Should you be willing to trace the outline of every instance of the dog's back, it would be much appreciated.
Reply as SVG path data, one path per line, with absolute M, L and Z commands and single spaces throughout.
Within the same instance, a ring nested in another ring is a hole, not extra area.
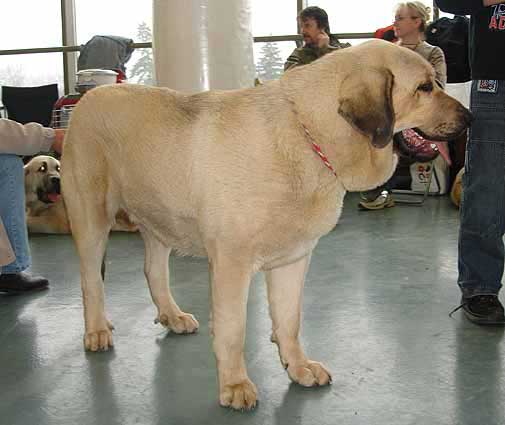
M 247 230 L 253 236 L 269 219 L 269 202 L 275 203 L 276 209 L 282 209 L 283 197 L 289 197 L 291 204 L 286 203 L 286 214 L 298 214 L 292 207 L 294 173 L 304 173 L 306 168 L 298 170 L 296 162 L 286 167 L 286 160 L 271 141 L 290 137 L 290 129 L 277 130 L 275 121 L 264 118 L 276 107 L 262 100 L 261 87 L 253 91 L 210 92 L 188 96 L 170 90 L 132 85 L 99 87 L 87 94 L 74 110 L 63 153 L 63 190 L 69 211 L 75 204 L 75 214 L 69 213 L 70 221 L 85 211 L 97 209 L 107 222 L 121 206 L 125 209 L 134 222 L 151 229 L 164 241 L 184 253 L 195 255 L 206 255 L 202 237 L 213 238 L 206 232 L 209 227 L 215 233 L 233 233 L 232 222 L 254 210 L 257 223 Z M 308 145 L 300 143 L 300 155 L 313 155 Z M 67 191 L 68 186 L 79 187 L 78 194 Z M 272 95 L 273 103 L 283 101 Z M 238 200 L 237 192 L 242 192 Z

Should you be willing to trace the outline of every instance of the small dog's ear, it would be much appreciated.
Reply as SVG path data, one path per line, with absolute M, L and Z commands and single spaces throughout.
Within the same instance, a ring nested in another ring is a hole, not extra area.
M 30 172 L 30 171 L 28 167 L 26 165 L 24 168 L 24 172 L 25 178 Z
M 358 131 L 370 137 L 372 145 L 377 148 L 384 148 L 392 141 L 395 117 L 392 101 L 392 90 L 394 77 L 390 71 L 385 69 L 367 69 L 353 73 L 345 78 L 341 85 L 338 111 L 341 116 Z

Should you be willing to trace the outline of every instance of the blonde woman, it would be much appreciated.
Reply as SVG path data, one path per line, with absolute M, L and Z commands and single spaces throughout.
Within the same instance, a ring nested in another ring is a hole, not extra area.
M 411 49 L 425 58 L 433 67 L 435 71 L 437 83 L 444 89 L 447 79 L 447 72 L 445 59 L 443 51 L 439 47 L 428 44 L 424 39 L 424 34 L 430 17 L 431 9 L 418 1 L 400 3 L 397 7 L 394 22 L 394 30 L 398 45 Z
M 430 18 L 431 9 L 418 1 L 406 2 L 397 4 L 394 22 L 393 26 L 397 45 L 410 49 L 424 57 L 434 67 L 436 78 L 436 82 L 444 89 L 447 79 L 447 71 L 444 53 L 439 47 L 428 44 L 424 39 L 424 34 Z M 363 201 L 359 203 L 359 208 L 363 210 L 374 210 L 392 207 L 394 206 L 394 201 L 390 193 L 393 186 L 393 177 L 382 186 L 371 191 L 362 193 Z M 408 144 L 407 148 L 416 152 L 419 157 L 428 157 L 432 152 L 431 144 L 426 144 L 424 139 L 420 137 L 411 130 L 406 130 L 407 135 L 413 137 L 405 138 L 401 138 Z M 442 145 L 437 144 L 442 155 L 448 160 L 448 154 L 446 148 Z

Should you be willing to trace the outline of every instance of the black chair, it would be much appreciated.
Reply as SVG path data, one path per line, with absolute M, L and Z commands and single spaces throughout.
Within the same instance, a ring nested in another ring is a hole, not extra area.
M 57 83 L 48 85 L 33 87 L 22 87 L 2 86 L 2 102 L 7 113 L 7 118 L 23 124 L 30 122 L 36 122 L 41 124 L 46 127 L 50 127 L 53 107 L 59 96 Z

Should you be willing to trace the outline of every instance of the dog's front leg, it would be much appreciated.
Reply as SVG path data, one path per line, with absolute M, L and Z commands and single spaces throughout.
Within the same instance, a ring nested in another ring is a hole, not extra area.
M 59 221 L 53 218 L 44 216 L 33 216 L 27 215 L 27 226 L 29 233 L 59 234 L 70 234 L 70 229 L 69 225 L 67 221 Z
M 182 311 L 177 304 L 173 297 L 169 287 L 169 270 L 168 268 L 170 249 L 161 243 L 154 235 L 143 229 L 142 234 L 145 244 L 145 275 L 147 279 L 152 298 L 158 310 L 158 315 L 154 322 L 161 324 L 172 331 L 178 334 L 185 334 L 194 333 L 198 329 L 199 325 L 193 315 Z
M 245 332 L 248 292 L 251 279 L 251 267 L 240 264 L 232 259 L 224 258 L 217 255 L 209 259 L 212 299 L 212 323 L 213 345 L 217 363 L 219 386 L 219 400 L 221 405 L 238 409 L 250 409 L 256 407 L 257 393 L 254 383 L 249 379 L 245 365 L 244 352 Z
M 90 238 L 94 243 L 89 245 L 82 239 L 76 240 L 79 254 L 81 259 L 81 284 L 84 308 L 85 330 L 84 343 L 86 350 L 95 351 L 105 351 L 113 346 L 112 335 L 113 326 L 110 321 L 106 318 L 104 300 L 104 286 L 100 271 L 100 265 L 104 256 L 106 241 L 106 234 L 104 237 Z
M 331 375 L 321 363 L 310 360 L 306 358 L 299 340 L 302 300 L 302 295 L 305 277 L 310 261 L 310 254 L 295 262 L 267 271 L 266 275 L 270 312 L 273 324 L 272 341 L 278 345 L 280 359 L 290 378 L 301 385 L 309 387 L 328 384 L 331 380 Z

